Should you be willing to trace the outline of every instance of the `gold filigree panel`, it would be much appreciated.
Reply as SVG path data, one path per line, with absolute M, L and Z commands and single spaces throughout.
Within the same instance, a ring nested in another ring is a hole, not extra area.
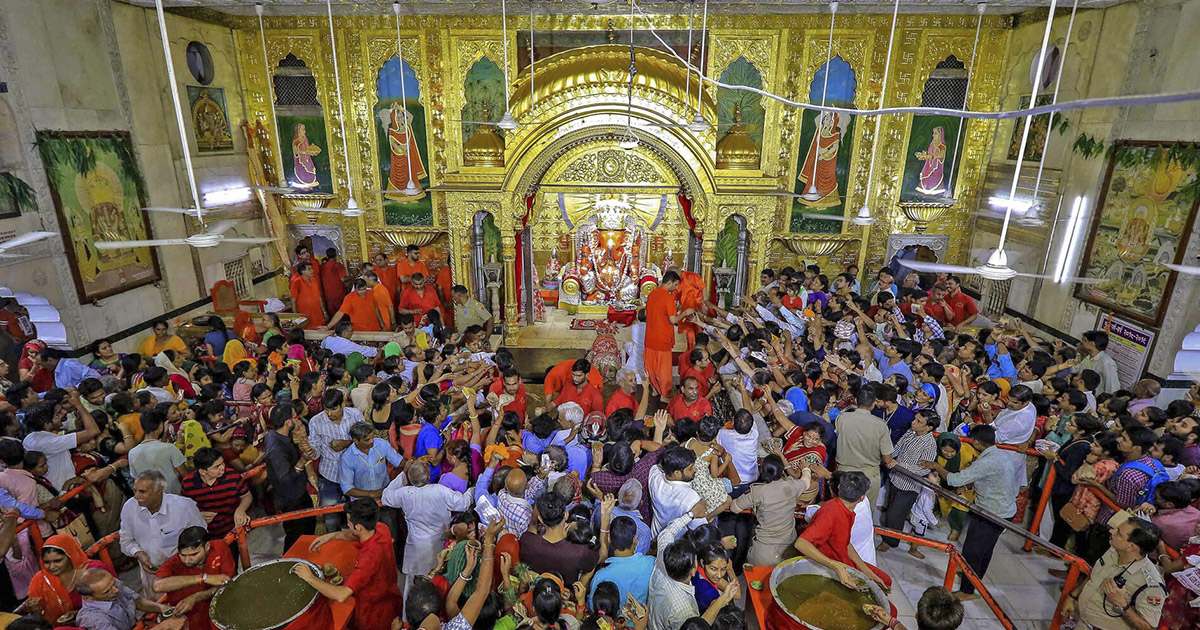
M 736 31 L 732 32 L 714 32 L 708 61 L 711 77 L 718 78 L 737 58 L 744 58 L 760 72 L 765 90 L 775 92 L 785 82 L 780 75 L 785 65 L 780 59 L 780 33 L 772 33 L 765 35 L 758 31 Z M 761 102 L 764 109 L 763 145 L 760 149 L 760 172 L 767 176 L 779 171 L 774 170 L 775 162 L 766 158 L 779 152 L 780 135 L 769 131 L 778 128 L 784 112 L 784 106 L 773 99 L 763 98 Z M 715 98 L 716 90 L 711 84 L 706 84 Z M 719 129 L 717 136 L 721 136 L 727 129 Z
M 666 165 L 657 165 L 650 160 L 636 153 L 613 148 L 603 148 L 572 159 L 560 170 L 557 166 L 552 168 L 543 179 L 543 184 L 624 184 L 628 183 L 649 184 L 669 184 L 677 183 Z
M 450 71 L 448 81 L 444 88 L 445 110 L 450 112 L 451 118 L 448 122 L 452 132 L 447 134 L 446 169 L 450 172 L 458 172 L 462 167 L 462 135 L 459 131 L 462 124 L 463 114 L 467 99 L 465 92 L 465 82 L 467 73 L 476 62 L 486 57 L 503 69 L 503 43 L 500 31 L 483 31 L 457 32 L 452 34 L 447 30 L 444 40 Z

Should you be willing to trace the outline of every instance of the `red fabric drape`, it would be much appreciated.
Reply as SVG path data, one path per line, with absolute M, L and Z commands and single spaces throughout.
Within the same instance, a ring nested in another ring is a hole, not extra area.
M 521 225 L 516 236 L 515 259 L 513 263 L 515 271 L 515 295 L 517 302 L 517 308 L 519 312 L 522 307 L 523 269 L 523 242 L 520 232 L 527 226 L 535 199 L 534 194 L 529 194 L 524 197 L 526 212 L 521 220 Z
M 692 206 L 692 200 L 681 191 L 677 195 L 677 200 L 682 210 L 690 231 L 696 234 L 696 221 L 691 212 Z

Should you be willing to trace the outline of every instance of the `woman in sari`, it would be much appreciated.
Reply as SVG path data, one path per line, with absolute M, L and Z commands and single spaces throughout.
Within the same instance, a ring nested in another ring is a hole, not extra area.
M 71 625 L 75 614 L 82 605 L 81 597 L 75 590 L 76 580 L 86 571 L 92 569 L 102 569 L 115 575 L 112 568 L 97 560 L 89 560 L 77 540 L 71 534 L 61 533 L 48 537 L 42 546 L 41 561 L 41 570 L 34 574 L 29 586 L 29 598 L 25 607 L 57 625 Z
M 977 456 L 977 452 L 972 445 L 962 443 L 958 436 L 950 432 L 946 432 L 937 437 L 938 451 L 937 463 L 945 467 L 947 472 L 959 472 L 966 468 Z M 949 540 L 954 543 L 958 540 L 966 523 L 967 508 L 959 503 L 939 497 L 938 502 L 940 510 L 946 517 L 951 529 Z M 956 492 L 968 502 L 973 502 L 975 493 L 970 485 L 957 488 L 950 487 L 943 479 L 942 486 L 947 489 Z
M 321 148 L 315 145 L 310 144 L 304 123 L 297 123 L 294 128 L 292 144 L 293 158 L 293 173 L 294 181 L 290 183 L 292 187 L 303 189 L 315 188 L 319 186 L 316 167 L 313 157 L 321 152 Z
M 923 165 L 919 175 L 919 182 L 916 191 L 926 195 L 940 195 L 946 193 L 946 188 L 944 184 L 944 162 L 947 151 L 943 127 L 936 127 L 932 129 L 930 142 L 925 151 L 919 151 L 914 155 L 917 159 L 922 160 Z
M 96 370 L 102 375 L 111 375 L 119 377 L 121 374 L 121 358 L 123 355 L 119 354 L 114 350 L 110 341 L 106 339 L 101 339 L 94 344 L 93 349 L 93 360 L 89 366 Z

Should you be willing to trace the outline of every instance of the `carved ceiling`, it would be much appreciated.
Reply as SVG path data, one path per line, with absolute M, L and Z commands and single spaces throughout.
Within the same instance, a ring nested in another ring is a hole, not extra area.
M 829 3 L 825 0 L 709 0 L 709 11 L 713 14 L 785 14 L 825 12 Z M 540 14 L 583 15 L 622 15 L 628 12 L 628 0 L 532 0 L 534 11 Z M 463 15 L 500 13 L 500 2 L 493 0 L 406 0 L 402 5 L 406 14 Z M 254 2 L 247 0 L 163 0 L 164 6 L 175 9 L 202 8 L 238 15 L 254 15 Z M 901 7 L 904 13 L 974 13 L 977 0 L 903 0 Z M 309 15 L 325 13 L 325 0 L 262 0 L 267 15 Z M 359 15 L 391 14 L 391 0 L 333 0 L 333 11 L 338 14 Z M 994 14 L 1013 14 L 1035 9 L 1046 9 L 1050 4 L 1049 0 L 988 0 L 988 12 Z M 858 0 L 840 3 L 839 11 L 846 13 L 891 13 L 892 2 L 885 0 Z M 681 0 L 638 0 L 641 7 L 648 13 L 660 14 L 687 13 L 690 4 Z M 1079 0 L 1080 8 L 1097 8 L 1123 3 L 1131 0 Z M 531 0 L 517 0 L 508 3 L 510 15 L 528 14 Z M 155 0 L 120 0 L 130 4 L 153 7 Z M 703 3 L 697 0 L 697 8 Z

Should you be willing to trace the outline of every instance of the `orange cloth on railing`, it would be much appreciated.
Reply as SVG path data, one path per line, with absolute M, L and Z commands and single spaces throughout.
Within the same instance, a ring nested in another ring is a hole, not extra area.
M 357 555 L 357 547 L 352 541 L 331 540 L 315 551 L 308 549 L 316 537 L 308 534 L 298 538 L 294 544 L 285 553 L 283 557 L 306 559 L 319 566 L 333 564 L 344 579 L 353 572 Z M 287 626 L 287 630 L 309 630 L 328 629 L 339 630 L 346 627 L 353 612 L 355 599 L 351 597 L 343 602 L 335 602 L 319 596 L 318 601 L 308 612 Z

